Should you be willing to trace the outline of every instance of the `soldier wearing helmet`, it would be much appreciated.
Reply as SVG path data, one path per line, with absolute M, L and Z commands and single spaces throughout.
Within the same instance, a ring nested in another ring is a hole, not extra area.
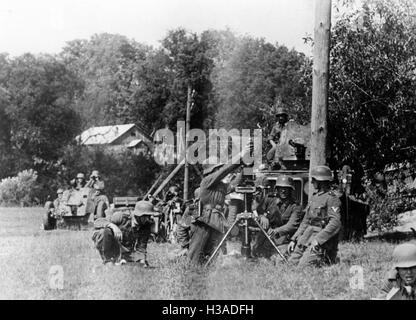
M 393 256 L 393 269 L 389 272 L 387 281 L 382 288 L 382 294 L 378 297 L 388 300 L 416 300 L 416 243 L 405 243 L 399 245 L 394 249 Z
M 341 204 L 340 200 L 330 188 L 333 177 L 332 173 L 329 167 L 325 166 L 315 166 L 311 171 L 311 176 L 313 185 L 316 191 L 311 198 L 307 207 L 305 215 L 299 228 L 291 239 L 288 249 L 291 254 L 289 258 L 290 263 L 302 265 L 314 265 L 319 266 L 325 263 L 335 263 L 338 247 L 338 235 L 341 228 Z
M 71 186 L 72 184 L 76 190 L 79 190 L 84 187 L 86 183 L 85 179 L 85 175 L 83 173 L 79 173 L 75 176 L 77 177 L 71 182 Z
M 267 160 L 270 162 L 276 161 L 281 163 L 280 158 L 279 160 L 279 155 L 276 155 L 278 147 L 282 140 L 282 134 L 289 120 L 289 116 L 287 112 L 284 108 L 280 107 L 276 109 L 276 115 L 277 121 L 269 135 L 268 140 L 272 147 L 267 154 Z
M 153 222 L 152 216 L 157 216 L 160 214 L 154 210 L 154 206 L 149 201 L 138 201 L 135 206 L 134 210 L 125 210 L 116 212 L 109 218 L 105 217 L 97 218 L 94 222 L 94 226 L 95 230 L 92 238 L 96 247 L 99 252 L 104 264 L 111 262 L 117 264 L 123 264 L 127 262 L 133 262 L 143 267 L 148 267 L 147 256 L 147 244 L 149 240 L 151 232 L 151 226 Z
M 88 183 L 87 181 L 86 187 L 94 189 L 98 191 L 98 192 L 102 192 L 103 189 L 104 191 L 105 186 L 104 182 L 102 179 L 100 174 L 98 170 L 93 170 L 91 174 Z
M 281 251 L 286 251 L 290 239 L 299 226 L 303 216 L 300 205 L 293 198 L 294 185 L 293 180 L 290 176 L 282 175 L 277 178 L 275 186 L 276 196 L 268 196 L 262 201 L 256 209 L 260 219 L 260 223 Z M 257 233 L 253 245 L 253 256 L 260 256 L 269 257 L 275 252 L 273 247 L 267 240 L 263 233 Z
M 194 224 L 194 230 L 190 241 L 188 255 L 189 261 L 194 264 L 200 264 L 205 257 L 210 255 L 220 241 L 228 226 L 228 223 L 224 213 L 224 207 L 226 194 L 231 192 L 231 185 L 224 180 L 228 175 L 240 167 L 240 160 L 254 148 L 250 143 L 242 151 L 234 160 L 238 160 L 228 164 L 221 163 L 218 158 L 213 157 L 208 158 L 203 165 L 204 170 L 203 172 L 204 176 L 200 185 L 200 196 L 201 216 L 197 218 Z
M 63 203 L 63 196 L 64 190 L 61 188 L 60 187 L 57 191 L 57 197 L 54 201 L 53 203 L 55 210 L 58 210 L 59 208 Z

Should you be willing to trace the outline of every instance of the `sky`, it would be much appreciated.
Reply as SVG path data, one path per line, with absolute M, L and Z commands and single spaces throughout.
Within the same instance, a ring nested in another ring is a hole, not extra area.
M 183 27 L 190 31 L 199 33 L 208 29 L 223 29 L 228 28 L 240 35 L 250 35 L 254 37 L 262 37 L 273 44 L 279 43 L 311 55 L 311 48 L 303 43 L 302 37 L 313 34 L 313 0 L 1 0 L 0 13 L 0 52 L 6 52 L 13 56 L 20 55 L 26 52 L 36 53 L 58 53 L 67 42 L 76 39 L 87 39 L 97 32 L 117 33 L 145 44 L 159 46 L 161 39 L 166 36 L 168 30 Z

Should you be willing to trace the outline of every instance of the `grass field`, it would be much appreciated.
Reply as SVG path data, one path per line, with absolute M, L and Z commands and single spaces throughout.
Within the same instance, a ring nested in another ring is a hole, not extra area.
M 168 244 L 149 244 L 149 261 L 153 268 L 144 269 L 131 265 L 115 266 L 102 264 L 91 240 L 91 231 L 70 231 L 64 230 L 44 231 L 40 229 L 42 208 L 0 208 L 0 299 L 203 299 L 369 299 L 376 296 L 380 285 L 391 263 L 391 254 L 395 245 L 386 242 L 344 243 L 340 245 L 340 264 L 320 269 L 307 268 L 299 269 L 271 261 L 248 262 L 241 259 L 220 257 L 210 268 L 203 270 L 188 267 L 183 261 L 172 262 L 167 258 L 169 251 L 176 247 Z M 364 289 L 353 289 L 350 285 L 350 281 L 353 276 L 349 268 L 354 265 L 363 267 Z M 64 283 L 62 289 L 53 289 L 49 274 L 52 266 L 62 266 Z

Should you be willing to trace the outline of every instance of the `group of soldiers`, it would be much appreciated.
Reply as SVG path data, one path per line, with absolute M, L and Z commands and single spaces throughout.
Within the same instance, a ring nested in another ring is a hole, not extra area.
M 235 174 L 242 166 L 238 163 L 225 164 L 210 158 L 203 166 L 203 177 L 199 187 L 195 190 L 193 200 L 185 204 L 180 198 L 180 190 L 177 186 L 169 188 L 168 197 L 158 204 L 151 198 L 138 201 L 133 211 L 118 211 L 112 216 L 96 218 L 94 222 L 95 228 L 93 240 L 104 263 L 110 262 L 122 264 L 132 261 L 145 268 L 149 266 L 147 259 L 147 244 L 150 240 L 153 218 L 166 216 L 167 208 L 176 208 L 175 217 L 177 224 L 175 231 L 180 248 L 175 252 L 175 258 L 187 259 L 192 265 L 202 265 L 218 247 L 226 232 L 230 227 L 230 207 L 227 208 L 227 199 L 241 180 L 241 174 Z M 307 206 L 304 210 L 294 199 L 294 180 L 288 175 L 280 175 L 276 182 L 274 192 L 252 199 L 251 209 L 260 225 L 266 232 L 268 237 L 262 232 L 254 233 L 251 245 L 251 256 L 255 259 L 260 257 L 271 258 L 276 254 L 275 246 L 279 249 L 290 264 L 298 266 L 320 266 L 337 262 L 338 238 L 341 227 L 341 201 L 332 188 L 333 174 L 328 166 L 317 166 L 311 169 L 312 183 L 316 191 L 310 198 Z M 398 246 L 394 253 L 395 264 L 392 272 L 383 289 L 388 295 L 401 299 L 415 299 L 416 275 L 416 245 L 412 244 Z M 277 135 L 287 119 L 285 115 L 276 126 L 273 135 Z M 253 147 L 248 146 L 239 155 L 242 159 Z M 271 238 L 274 245 L 269 242 L 267 238 Z M 225 245 L 222 252 L 227 253 Z

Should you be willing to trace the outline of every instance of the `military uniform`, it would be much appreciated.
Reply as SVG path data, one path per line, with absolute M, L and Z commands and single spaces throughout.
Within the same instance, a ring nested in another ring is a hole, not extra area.
M 186 249 L 189 248 L 190 237 L 192 225 L 192 222 L 198 217 L 199 213 L 199 203 L 190 203 L 186 208 L 181 218 L 178 223 L 177 230 L 177 238 L 178 242 L 182 249 Z
M 227 219 L 225 218 L 224 211 L 225 196 L 230 190 L 230 185 L 220 181 L 230 173 L 238 168 L 240 164 L 229 164 L 224 166 L 203 178 L 200 185 L 200 194 L 201 216 L 196 219 L 195 223 L 195 229 L 191 237 L 188 255 L 189 260 L 193 263 L 200 263 L 202 258 L 211 254 L 220 241 L 228 226 Z
M 260 215 L 265 215 L 269 221 L 269 228 L 275 230 L 275 236 L 271 238 L 281 251 L 286 251 L 287 245 L 290 241 L 290 238 L 298 228 L 303 218 L 303 214 L 300 206 L 292 199 L 288 199 L 286 202 L 277 197 L 266 197 L 257 209 L 257 213 Z M 256 234 L 253 245 L 253 256 L 262 256 L 269 257 L 275 253 L 275 250 L 262 232 Z
M 379 299 L 388 300 L 416 300 L 416 284 L 406 287 L 400 277 L 396 269 L 392 269 L 388 274 L 387 280 L 381 289 L 382 293 L 378 297 Z
M 341 228 L 341 203 L 339 199 L 333 191 L 319 191 L 313 195 L 306 210 L 306 213 L 299 228 L 293 236 L 291 240 L 296 242 L 296 246 L 289 258 L 289 262 L 293 264 L 308 265 L 319 265 L 323 263 L 334 263 L 336 258 L 338 246 L 338 235 Z M 313 240 L 317 240 L 319 247 L 314 249 L 311 245 Z
M 278 122 L 273 126 L 272 130 L 269 135 L 267 140 L 269 141 L 271 140 L 275 142 L 276 146 L 271 148 L 267 153 L 266 157 L 268 161 L 272 161 L 275 160 L 276 150 L 278 147 L 280 143 L 280 141 L 284 141 L 286 137 L 282 136 L 282 135 L 286 133 L 286 122 L 284 125 Z
M 147 215 L 133 218 L 139 223 L 134 228 L 132 225 L 132 214 L 130 210 L 124 210 L 122 211 L 118 211 L 108 218 L 99 218 L 94 221 L 94 226 L 95 230 L 92 239 L 104 262 L 115 262 L 121 259 L 125 259 L 127 261 L 136 262 L 140 260 L 146 260 L 147 252 L 147 244 L 149 240 L 151 231 L 151 225 L 153 221 L 151 217 Z M 111 223 L 116 225 L 122 231 L 122 239 L 120 243 L 115 237 L 112 229 L 108 227 Z
M 411 242 L 398 245 L 393 252 L 394 267 L 389 271 L 387 279 L 381 290 L 382 292 L 377 299 L 392 300 L 416 300 L 416 243 Z

